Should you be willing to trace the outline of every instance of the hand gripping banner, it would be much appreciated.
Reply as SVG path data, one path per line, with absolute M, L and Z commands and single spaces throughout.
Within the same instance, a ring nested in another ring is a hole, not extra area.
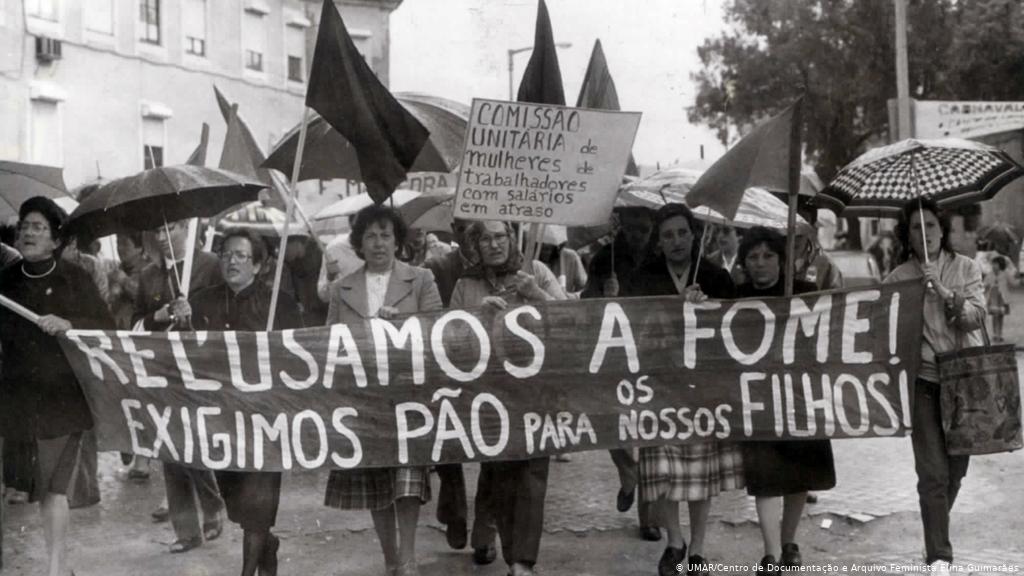
M 569 301 L 523 306 L 502 312 L 456 310 L 354 324 L 272 332 L 191 332 L 147 333 L 75 330 L 60 340 L 91 404 L 101 448 L 130 452 L 208 469 L 263 470 L 370 467 L 516 459 L 577 451 L 712 440 L 740 441 L 901 436 L 910 428 L 910 399 L 920 357 L 922 285 L 913 282 L 856 290 L 809 294 L 796 297 L 686 303 L 678 297 Z

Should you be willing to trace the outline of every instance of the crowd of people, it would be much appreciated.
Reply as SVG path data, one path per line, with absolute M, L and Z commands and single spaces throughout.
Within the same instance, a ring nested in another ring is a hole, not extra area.
M 564 245 L 545 246 L 536 261 L 521 252 L 514 225 L 498 221 L 454 221 L 451 246 L 408 227 L 394 208 L 372 205 L 354 216 L 349 234 L 329 243 L 324 254 L 310 238 L 290 238 L 285 257 L 289 272 L 275 312 L 278 329 L 351 322 L 445 309 L 505 309 L 527 303 L 583 298 L 675 296 L 691 301 L 783 295 L 785 262 L 792 256 L 796 263 L 795 294 L 841 287 L 842 277 L 816 244 L 813 226 L 799 229 L 794 254 L 787 254 L 784 236 L 778 230 L 719 228 L 709 235 L 686 205 L 669 203 L 655 212 L 639 208 L 618 210 L 612 239 L 586 260 Z M 95 475 L 95 439 L 88 440 L 94 422 L 82 391 L 54 338 L 70 328 L 166 330 L 264 330 L 270 309 L 272 258 L 264 239 L 244 229 L 224 233 L 216 253 L 197 250 L 192 259 L 190 295 L 181 293 L 188 230 L 185 222 L 169 223 L 154 233 L 159 249 L 148 256 L 144 234 L 127 232 L 116 237 L 120 264 L 111 267 L 94 258 L 89 238 L 65 238 L 61 231 L 67 215 L 50 199 L 35 197 L 22 204 L 13 247 L 4 246 L 0 293 L 40 314 L 37 324 L 0 308 L 0 340 L 3 361 L 0 382 L 0 430 L 6 483 L 41 504 L 51 576 L 65 576 L 69 507 L 80 479 Z M 636 503 L 641 539 L 667 541 L 657 565 L 659 575 L 706 574 L 706 530 L 714 496 L 741 488 L 754 498 L 764 545 L 759 565 L 767 571 L 802 566 L 798 527 L 809 492 L 831 489 L 837 482 L 830 441 L 729 442 L 715 440 L 611 451 L 621 484 L 614 505 L 624 513 Z M 953 559 L 948 518 L 969 460 L 946 454 L 938 401 L 935 354 L 975 340 L 993 306 L 978 264 L 950 249 L 948 217 L 926 199 L 906 205 L 894 237 L 901 249 L 886 282 L 917 279 L 926 284 L 920 373 L 914 386 L 913 445 L 927 562 L 940 575 Z M 472 548 L 472 562 L 489 565 L 500 552 L 512 576 L 533 575 L 542 540 L 549 457 L 481 463 L 470 529 L 463 464 L 440 465 L 437 515 L 452 549 Z M 222 535 L 224 514 L 243 529 L 241 576 L 276 575 L 279 540 L 273 533 L 283 483 L 280 472 L 214 472 L 163 462 L 167 511 L 175 536 L 170 553 L 185 553 Z M 330 472 L 323 504 L 342 510 L 369 510 L 382 550 L 386 575 L 418 575 L 415 535 L 421 506 L 432 498 L 430 470 L 421 466 Z M 147 481 L 150 462 L 125 454 L 131 480 Z M 678 510 L 687 503 L 689 533 L 685 539 Z M 701 249 L 701 238 L 710 238 L 710 250 Z

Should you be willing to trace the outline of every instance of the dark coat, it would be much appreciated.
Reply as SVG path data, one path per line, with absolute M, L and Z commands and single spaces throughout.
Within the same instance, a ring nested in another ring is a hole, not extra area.
M 439 257 L 431 257 L 422 266 L 432 272 L 444 307 L 448 309 L 455 286 L 465 270 L 472 267 L 472 263 L 467 260 L 460 249 L 455 249 Z
M 4 356 L 0 376 L 0 437 L 15 440 L 50 439 L 88 430 L 93 426 L 90 410 L 83 393 L 56 337 L 47 335 L 33 323 L 0 306 L 0 343 Z M 83 269 L 58 259 L 54 271 L 42 278 L 30 278 L 23 273 L 21 265 L 11 266 L 0 272 L 0 293 L 41 315 L 53 314 L 67 320 L 77 329 L 113 329 L 114 323 L 90 275 Z
M 234 293 L 225 283 L 203 289 L 195 293 L 189 301 L 192 308 L 192 325 L 195 330 L 212 330 L 265 331 L 273 289 L 255 280 L 252 284 L 238 293 Z M 278 330 L 302 328 L 304 324 L 299 307 L 291 295 L 282 291 L 278 298 L 274 329 Z
M 678 294 L 676 287 L 664 257 L 651 258 L 630 276 L 623 290 L 623 295 L 632 297 L 643 296 L 674 295 Z M 735 297 L 735 287 L 729 273 L 702 258 L 698 267 L 691 266 L 686 285 L 692 284 L 696 274 L 698 283 L 705 294 L 711 298 L 720 299 L 730 299 Z
M 784 280 L 780 277 L 778 281 L 773 286 L 766 289 L 761 289 L 757 288 L 750 282 L 742 284 L 737 288 L 737 297 L 741 298 L 754 297 L 779 297 L 784 296 L 785 288 Z M 793 289 L 794 295 L 818 291 L 819 289 L 814 283 L 802 280 L 795 279 Z
M 581 293 L 580 298 L 600 298 L 605 296 L 603 292 L 603 282 L 611 275 L 614 262 L 614 271 L 620 286 L 620 292 L 624 291 L 630 278 L 645 262 L 635 260 L 629 248 L 624 235 L 620 233 L 614 242 L 603 247 L 597 252 L 591 261 L 587 273 L 587 282 Z
M 179 293 L 175 274 L 167 268 L 164 262 L 160 261 L 146 266 L 140 275 L 138 292 L 136 296 L 133 317 L 133 324 L 142 318 L 144 329 L 151 331 L 164 331 L 170 326 L 169 322 L 165 323 L 157 322 L 153 316 L 155 312 L 173 300 Z M 205 288 L 221 283 L 222 279 L 218 257 L 208 252 L 197 251 L 193 259 L 190 292 L 195 293 Z

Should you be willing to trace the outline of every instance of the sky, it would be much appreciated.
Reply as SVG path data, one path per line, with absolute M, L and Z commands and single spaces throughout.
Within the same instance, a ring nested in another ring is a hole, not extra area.
M 695 167 L 718 158 L 725 150 L 713 132 L 703 125 L 690 125 L 685 110 L 694 104 L 697 88 L 690 75 L 700 69 L 696 47 L 725 30 L 720 0 L 546 0 L 556 43 L 572 43 L 558 52 L 567 104 L 575 104 L 595 40 L 600 39 L 623 109 L 644 113 L 633 149 L 637 162 L 645 166 L 682 164 Z M 390 88 L 394 91 L 418 91 L 470 104 L 473 97 L 509 99 L 508 51 L 533 44 L 537 6 L 537 0 L 405 0 L 391 17 Z M 531 53 L 527 50 L 514 56 L 514 84 L 516 90 Z M 701 144 L 704 148 L 705 162 L 700 162 Z

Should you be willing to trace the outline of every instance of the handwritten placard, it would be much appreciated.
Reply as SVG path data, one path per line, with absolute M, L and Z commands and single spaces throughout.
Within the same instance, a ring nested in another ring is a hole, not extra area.
M 558 106 L 478 99 L 474 99 L 458 178 L 454 214 L 457 218 L 481 220 L 500 220 L 572 225 L 594 225 L 607 221 L 624 172 L 640 120 L 640 113 L 582 109 Z

